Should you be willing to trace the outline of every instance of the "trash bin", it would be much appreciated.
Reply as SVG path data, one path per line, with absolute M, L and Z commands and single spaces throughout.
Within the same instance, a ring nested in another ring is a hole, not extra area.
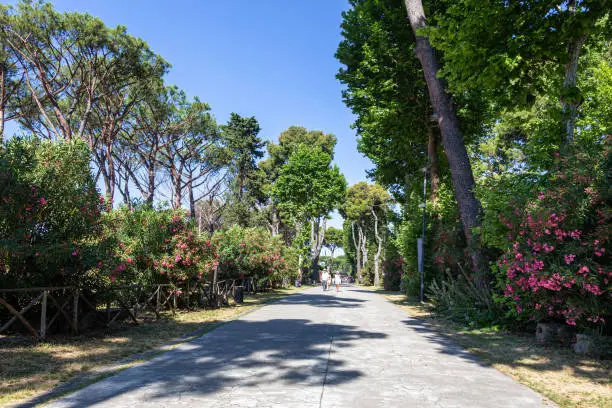
M 244 287 L 242 286 L 235 286 L 233 296 L 235 303 L 243 303 L 244 301 Z

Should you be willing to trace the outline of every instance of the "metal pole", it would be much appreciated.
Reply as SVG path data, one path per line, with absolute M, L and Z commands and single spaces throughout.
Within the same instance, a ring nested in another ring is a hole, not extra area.
M 420 269 L 421 274 L 420 289 L 420 301 L 423 302 L 424 300 L 424 251 L 425 241 L 426 219 L 426 203 L 427 181 L 427 168 L 423 168 L 424 177 L 423 186 L 423 203 L 422 226 L 421 256 L 420 261 L 421 262 Z

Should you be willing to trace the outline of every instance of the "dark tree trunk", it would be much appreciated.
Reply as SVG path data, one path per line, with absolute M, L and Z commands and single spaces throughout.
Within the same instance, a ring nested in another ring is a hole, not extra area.
M 569 57 L 568 62 L 565 67 L 565 76 L 563 84 L 563 95 L 561 99 L 564 114 L 566 137 L 566 144 L 570 145 L 573 143 L 576 121 L 578 114 L 578 108 L 582 101 L 576 87 L 577 80 L 578 62 L 582 48 L 586 40 L 586 35 L 572 40 L 571 39 L 568 49 Z
M 432 106 L 436 115 L 441 134 L 442 143 L 448 160 L 455 195 L 463 228 L 472 256 L 473 272 L 478 276 L 483 276 L 486 272 L 486 266 L 482 260 L 482 253 L 480 248 L 478 235 L 473 233 L 472 229 L 479 226 L 481 222 L 481 207 L 473 192 L 475 183 L 469 158 L 464 143 L 454 105 L 450 95 L 446 93 L 441 80 L 437 75 L 439 70 L 438 62 L 433 48 L 426 37 L 419 35 L 419 30 L 426 27 L 426 21 L 423 6 L 421 0 L 404 0 L 411 26 L 415 34 L 416 44 L 414 51 L 422 66 Z
M 122 193 L 125 204 L 131 207 L 132 204 L 129 189 L 129 175 L 127 171 L 126 169 L 126 171 L 124 181 L 124 190 Z
M 0 149 L 4 138 L 5 113 L 6 105 L 6 77 L 7 75 L 6 64 L 3 60 L 0 64 Z
M 156 180 L 154 164 L 151 164 L 151 166 L 148 170 L 148 181 L 147 194 L 146 201 L 148 204 L 152 204 L 154 199 L 155 189 L 155 178 Z
M 190 211 L 190 217 L 192 220 L 195 219 L 196 215 L 195 202 L 193 190 L 193 178 L 191 174 L 189 175 L 188 188 L 189 199 Z
M 437 153 L 438 143 L 438 136 L 435 130 L 432 126 L 429 126 L 428 131 L 428 155 L 430 178 L 430 201 L 435 203 L 437 200 L 437 196 L 439 188 L 440 182 L 438 159 Z
M 356 239 L 355 232 L 355 222 L 351 222 L 351 227 L 353 242 L 356 252 L 356 274 L 357 282 L 361 284 L 361 255 L 360 251 L 361 247 L 361 236 L 359 233 L 359 240 Z
M 182 193 L 181 182 L 182 182 L 180 178 L 177 178 L 174 183 L 174 187 L 173 185 L 174 190 L 173 209 L 179 209 L 181 206 L 181 198 Z
M 366 232 L 364 228 L 363 229 L 361 223 L 359 223 L 358 226 L 358 232 L 360 239 L 362 259 L 361 267 L 362 266 L 361 278 L 363 278 L 363 270 L 364 268 L 367 273 L 368 269 L 368 254 L 367 241 Z
M 320 219 L 318 218 L 312 221 L 311 230 L 311 242 L 312 264 L 312 275 L 314 282 L 318 281 L 319 275 L 319 267 L 318 263 L 321 250 L 324 238 L 327 220 L 323 219 L 323 225 L 320 225 Z
M 379 219 L 374 209 L 371 210 L 375 222 L 374 224 L 375 238 L 377 242 L 377 251 L 375 255 L 374 260 L 375 265 L 374 266 L 375 270 L 374 277 L 374 286 L 379 288 L 380 284 L 380 261 L 382 250 L 383 240 L 378 230 L 378 223 Z

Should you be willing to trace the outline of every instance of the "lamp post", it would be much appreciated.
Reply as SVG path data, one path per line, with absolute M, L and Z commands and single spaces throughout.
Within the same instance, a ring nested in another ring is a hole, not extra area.
M 427 175 L 428 167 L 420 168 L 424 175 L 423 186 L 423 202 L 418 207 L 423 209 L 422 218 L 422 237 L 417 239 L 418 272 L 420 272 L 420 301 L 423 302 L 424 300 L 424 244 L 425 240 L 426 220 L 426 203 L 427 181 Z

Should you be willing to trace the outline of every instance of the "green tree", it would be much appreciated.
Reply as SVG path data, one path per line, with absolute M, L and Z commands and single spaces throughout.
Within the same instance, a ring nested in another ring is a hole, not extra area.
M 280 134 L 278 143 L 267 142 L 267 149 L 269 157 L 259 163 L 259 166 L 263 173 L 264 177 L 262 189 L 264 193 L 268 192 L 278 177 L 282 166 L 286 164 L 290 156 L 302 145 L 319 147 L 333 158 L 336 141 L 336 137 L 332 134 L 327 134 L 321 131 L 315 130 L 309 130 L 300 126 L 291 126 Z M 269 223 L 271 231 L 273 235 L 284 233 L 287 242 L 296 235 L 289 224 L 284 223 L 274 202 L 268 202 L 267 210 L 269 217 Z
M 502 2 L 491 0 L 444 1 L 447 6 L 445 12 L 435 17 L 436 22 L 426 32 L 434 47 L 444 53 L 445 63 L 439 73 L 448 80 L 451 89 L 456 95 L 474 88 L 479 88 L 491 95 L 495 103 L 505 106 L 534 102 L 534 96 L 550 88 L 552 83 L 562 108 L 562 131 L 558 134 L 564 134 L 566 143 L 572 143 L 579 107 L 583 100 L 578 84 L 579 62 L 584 51 L 588 50 L 604 36 L 610 39 L 609 5 L 607 0 L 583 0 Z
M 272 196 L 276 206 L 291 219 L 296 222 L 298 235 L 304 222 L 311 222 L 311 236 L 312 274 L 314 281 L 318 280 L 318 258 L 324 241 L 326 221 L 329 213 L 340 206 L 343 202 L 346 188 L 346 181 L 336 165 L 331 166 L 331 156 L 319 147 L 311 147 L 302 145 L 290 156 L 287 164 L 282 167 L 278 178 L 272 188 Z
M 228 199 L 229 203 L 225 215 L 229 222 L 234 222 L 243 227 L 247 227 L 251 222 L 252 211 L 257 203 L 263 199 L 261 189 L 262 176 L 256 162 L 264 156 L 263 150 L 264 144 L 259 136 L 260 128 L 255 117 L 244 117 L 232 112 L 228 125 L 222 126 L 222 135 L 229 157 L 228 159 L 231 177 L 230 187 L 231 191 Z
M 481 281 L 486 274 L 486 268 L 480 247 L 480 239 L 475 230 L 481 225 L 481 205 L 474 193 L 475 183 L 472 169 L 465 145 L 455 104 L 452 97 L 447 91 L 438 74 L 440 67 L 435 51 L 427 38 L 423 36 L 422 32 L 427 26 L 422 0 L 405 0 L 408 17 L 416 39 L 415 55 L 420 60 L 428 90 L 429 96 L 440 131 L 442 143 L 447 158 L 456 200 L 465 235 L 472 255 L 472 268 Z
M 333 267 L 334 261 L 334 254 L 337 249 L 342 247 L 343 243 L 343 234 L 344 236 L 343 230 L 337 229 L 333 227 L 328 227 L 325 233 L 324 241 L 323 245 L 330 251 L 330 271 Z
M 19 90 L 13 94 L 4 110 L 6 116 L 17 118 L 21 126 L 42 138 L 70 140 L 74 138 L 86 140 L 93 154 L 93 161 L 98 167 L 97 175 L 103 177 L 107 194 L 112 197 L 116 183 L 116 169 L 115 156 L 116 140 L 129 114 L 148 90 L 157 86 L 168 67 L 167 62 L 152 52 L 144 41 L 128 35 L 125 27 L 108 28 L 100 19 L 82 13 L 59 13 L 48 3 L 43 2 L 21 1 L 9 14 L 8 24 L 2 27 L 4 51 L 14 62 L 14 68 L 23 79 Z
M 376 244 L 376 251 L 374 259 L 374 286 L 380 286 L 380 260 L 385 241 L 386 221 L 386 216 L 389 209 L 390 197 L 386 190 L 380 185 L 371 185 L 365 182 L 361 182 L 348 188 L 346 201 L 342 211 L 345 218 L 351 222 L 351 231 L 352 239 L 357 255 L 357 276 L 360 281 L 363 277 L 360 268 L 368 265 L 368 240 L 374 240 Z M 358 255 L 361 254 L 361 261 Z
M 174 209 L 180 209 L 184 199 L 188 199 L 191 217 L 195 219 L 195 197 L 194 190 L 222 165 L 219 156 L 220 144 L 217 126 L 211 114 L 209 105 L 195 98 L 190 102 L 184 92 L 174 87 L 168 88 L 170 105 L 169 114 L 170 130 L 164 137 L 163 146 L 160 150 L 159 163 L 169 177 L 171 184 L 173 198 L 172 205 Z

